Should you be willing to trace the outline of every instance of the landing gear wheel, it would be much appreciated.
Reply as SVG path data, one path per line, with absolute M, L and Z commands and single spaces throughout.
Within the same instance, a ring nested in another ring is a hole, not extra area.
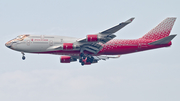
M 80 53 L 80 57 L 83 57 L 84 55 L 84 53 Z
M 94 57 L 92 55 L 90 61 L 91 59 L 91 63 L 93 63 L 94 59 Z
M 22 60 L 25 60 L 25 58 L 24 54 L 25 56 L 24 52 L 22 52 L 20 53 L 24 56 L 22 56 Z
M 84 59 L 86 59 L 86 56 L 81 57 Z
M 22 60 L 25 60 L 25 56 L 24 57 L 23 55 Z
M 84 62 L 81 62 L 82 67 L 84 64 Z
M 89 62 L 93 63 L 91 61 L 91 60 L 92 59 L 88 56 L 86 61 Z
M 89 55 L 87 58 L 87 61 L 93 63 L 94 59 L 94 57 Z
M 79 59 L 80 64 L 82 61 L 82 59 Z

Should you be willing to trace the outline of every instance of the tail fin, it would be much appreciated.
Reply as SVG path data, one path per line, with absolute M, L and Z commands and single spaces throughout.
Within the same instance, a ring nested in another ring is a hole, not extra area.
M 176 19 L 175 17 L 169 17 L 171 18 L 167 18 L 164 20 L 154 28 L 151 30 L 140 39 L 154 40 L 158 40 L 163 38 L 169 36 L 170 33 Z

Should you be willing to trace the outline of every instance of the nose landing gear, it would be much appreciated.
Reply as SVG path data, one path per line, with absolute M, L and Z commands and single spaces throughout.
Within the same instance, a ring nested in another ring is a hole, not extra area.
M 25 56 L 22 56 L 22 60 L 25 60 Z
M 22 52 L 21 52 L 23 56 L 22 55 L 22 60 L 25 60 L 25 54 Z

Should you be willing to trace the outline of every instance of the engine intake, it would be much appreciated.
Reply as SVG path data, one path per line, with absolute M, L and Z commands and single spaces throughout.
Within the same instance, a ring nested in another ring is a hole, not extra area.
M 63 43 L 63 47 L 62 45 L 64 51 L 65 50 L 76 50 L 80 49 L 80 46 L 78 45 L 73 45 L 73 43 Z

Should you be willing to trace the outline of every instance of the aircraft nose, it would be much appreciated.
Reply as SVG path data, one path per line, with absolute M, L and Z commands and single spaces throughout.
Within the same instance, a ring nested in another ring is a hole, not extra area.
M 11 47 L 12 43 L 9 41 L 5 43 L 5 46 L 9 48 Z

